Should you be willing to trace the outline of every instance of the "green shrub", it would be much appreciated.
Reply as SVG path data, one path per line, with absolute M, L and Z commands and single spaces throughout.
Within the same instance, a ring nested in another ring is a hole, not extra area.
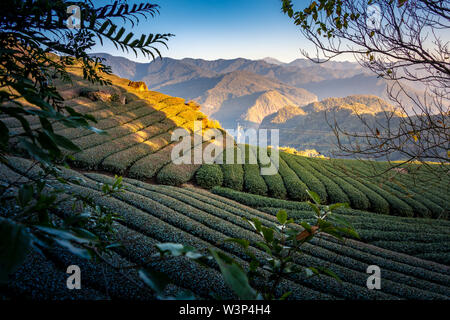
M 240 164 L 222 164 L 221 166 L 223 174 L 223 186 L 229 188 L 239 191 L 243 191 L 244 179 L 244 170 L 242 165 Z
M 370 207 L 370 203 L 366 195 L 362 192 L 350 184 L 342 178 L 337 176 L 324 167 L 324 174 L 329 178 L 336 182 L 339 186 L 346 194 L 349 198 L 351 207 L 357 209 L 366 210 Z
M 244 187 L 244 170 L 242 165 L 237 163 L 237 158 L 241 156 L 240 148 L 235 147 L 233 148 L 234 154 L 234 162 L 230 164 L 226 164 L 226 152 L 222 153 L 223 164 L 220 165 L 222 169 L 223 175 L 223 186 L 229 188 L 240 191 L 242 191 Z
M 167 132 L 163 129 L 158 130 L 158 127 L 152 127 L 152 130 L 147 130 L 150 138 L 148 140 L 140 141 L 134 145 L 130 142 L 130 147 L 121 151 L 118 151 L 108 156 L 102 161 L 101 166 L 103 169 L 115 172 L 122 173 L 133 164 L 133 163 L 149 154 L 154 153 L 166 146 L 171 142 L 171 133 Z
M 304 167 L 309 170 L 318 179 L 322 182 L 326 189 L 330 204 L 331 203 L 351 203 L 348 197 L 337 184 L 325 175 L 323 173 L 325 169 L 319 164 L 313 161 L 307 163 L 303 163 Z
M 196 172 L 195 177 L 197 184 L 206 189 L 210 189 L 216 186 L 221 186 L 223 182 L 223 174 L 221 169 L 219 165 L 215 164 L 205 164 L 200 167 Z
M 409 255 L 416 256 L 420 254 L 429 253 L 434 253 L 449 254 L 450 252 L 449 248 L 443 247 L 441 243 L 437 242 L 428 243 L 412 241 L 375 241 L 371 244 L 385 248 L 387 248 L 392 251 L 401 252 L 405 253 Z
M 243 166 L 244 172 L 244 188 L 247 192 L 260 195 L 268 195 L 268 189 L 266 184 L 260 173 L 260 168 L 258 164 L 250 164 L 250 155 L 254 155 L 257 161 L 257 148 L 249 145 L 240 146 L 240 147 L 244 153 L 245 157 L 245 162 Z
M 217 243 L 219 248 L 227 251 L 239 257 L 249 259 L 238 247 L 227 244 L 223 242 L 224 237 L 244 238 L 255 241 L 259 239 L 256 234 L 223 219 L 218 220 L 215 216 L 187 205 L 183 202 L 177 201 L 171 197 L 155 193 L 146 192 L 139 190 L 138 192 L 140 196 L 136 196 L 128 194 L 124 195 L 117 195 L 122 199 L 144 210 L 162 217 L 168 221 L 172 221 L 178 225 L 183 231 L 187 231 L 197 236 L 210 242 Z M 292 279 L 297 283 L 303 283 L 305 281 L 316 290 L 322 290 L 324 281 L 326 284 L 327 292 L 343 297 L 349 298 L 364 294 L 367 290 L 357 285 L 366 274 L 362 273 L 355 275 L 353 271 L 340 274 L 345 281 L 347 290 L 343 292 L 340 285 L 328 278 L 318 279 L 307 278 L 307 276 L 302 274 L 293 276 Z M 147 208 L 147 204 L 142 201 L 149 198 L 173 210 L 172 214 L 166 216 L 159 212 L 154 212 L 152 208 Z M 263 251 L 258 248 L 249 248 L 254 255 L 263 259 Z M 306 263 L 316 265 L 323 262 L 313 257 L 308 257 Z M 376 296 L 387 298 L 389 296 L 383 293 L 377 293 Z M 298 263 L 300 257 L 295 254 L 293 262 Z M 311 291 L 309 294 L 315 294 Z M 370 294 L 369 297 L 375 297 Z
M 260 174 L 260 167 L 256 164 L 244 164 L 244 186 L 245 190 L 251 193 L 259 195 L 267 195 L 268 191 L 267 185 L 264 180 Z
M 159 171 L 157 175 L 157 179 L 158 183 L 175 186 L 178 186 L 189 181 L 193 178 L 195 173 L 201 165 L 189 164 L 177 164 L 169 163 Z
M 268 175 L 261 175 L 263 178 L 267 186 L 269 196 L 282 199 L 286 199 L 287 195 L 287 191 L 282 178 L 278 172 L 274 174 Z M 271 158 L 271 149 L 263 148 L 258 148 L 254 149 L 258 156 L 258 162 L 260 169 L 260 173 L 263 168 L 270 168 L 270 167 L 274 168 L 276 167 Z M 260 155 L 262 152 L 266 153 L 264 157 L 268 157 L 268 164 L 262 164 L 261 161 Z
M 289 201 L 285 200 L 272 198 L 259 195 L 242 192 L 227 188 L 221 187 L 214 187 L 211 191 L 216 194 L 236 201 L 240 203 L 254 208 L 265 207 L 276 207 L 290 209 L 307 210 L 311 210 L 308 204 L 304 202 Z
M 344 180 L 363 193 L 367 197 L 370 202 L 369 210 L 373 212 L 385 214 L 389 214 L 389 203 L 382 197 L 371 189 L 366 186 L 372 183 L 366 180 L 364 184 L 351 177 L 343 177 Z M 341 173 L 327 165 L 328 172 L 329 170 L 333 174 L 338 175 Z
M 147 106 L 144 109 L 141 104 L 137 106 L 131 105 L 124 109 L 112 108 L 108 105 L 102 102 L 93 102 L 73 108 L 79 112 L 84 112 L 88 113 L 100 110 L 107 110 L 111 112 L 111 116 L 105 118 L 97 119 L 99 120 L 95 125 L 95 127 L 103 130 L 111 128 L 117 125 L 119 123 L 113 118 L 117 117 L 122 120 L 124 116 L 130 116 L 127 121 L 132 121 L 135 117 L 143 116 L 137 110 L 137 109 L 146 114 L 150 114 L 153 110 Z M 56 123 L 53 127 L 55 132 L 64 136 L 67 138 L 72 139 L 84 136 L 94 136 L 94 134 L 91 130 L 79 128 L 68 128 L 60 123 Z M 16 134 L 23 133 L 23 128 L 18 128 L 13 130 Z M 36 122 L 31 128 L 40 127 L 40 123 Z M 136 110 L 136 114 L 132 114 Z
M 119 223 L 117 239 L 128 239 L 124 244 L 124 248 L 117 249 L 125 257 L 135 263 L 141 263 L 154 253 L 154 244 L 158 242 L 170 242 L 185 243 L 202 249 L 213 245 L 229 254 L 247 269 L 249 260 L 239 247 L 222 241 L 229 237 L 243 237 L 252 241 L 258 240 L 254 233 L 249 233 L 249 226 L 244 226 L 242 217 L 259 216 L 264 225 L 270 225 L 276 217 L 242 206 L 248 198 L 256 205 L 263 204 L 270 207 L 291 207 L 304 213 L 306 219 L 308 214 L 314 214 L 306 203 L 269 198 L 225 189 L 234 194 L 238 194 L 238 203 L 214 196 L 205 190 L 184 189 L 159 185 L 153 185 L 130 179 L 124 179 L 125 191 L 110 198 L 101 197 L 100 188 L 95 182 L 110 182 L 113 178 L 108 176 L 92 173 L 82 174 L 70 170 L 64 169 L 68 176 L 85 177 L 80 186 L 74 185 L 74 191 L 82 195 L 93 197 L 100 205 L 104 205 L 120 214 L 123 219 Z M 304 248 L 305 255 L 294 255 L 292 260 L 297 266 L 326 265 L 342 279 L 342 283 L 320 277 L 309 278 L 305 275 L 299 274 L 282 280 L 280 290 L 291 290 L 294 298 L 334 299 L 338 298 L 381 299 L 395 298 L 428 299 L 442 299 L 449 295 L 448 285 L 449 281 L 442 266 L 389 251 L 351 241 L 344 246 L 340 243 L 321 237 Z M 208 296 L 211 286 L 215 292 L 225 294 L 224 286 L 212 265 L 206 268 L 183 262 L 177 263 L 168 259 L 167 263 L 158 263 L 156 268 L 174 277 L 177 284 L 184 285 L 203 296 Z M 362 226 L 366 220 L 384 224 L 392 228 L 395 221 L 402 221 L 397 228 L 409 231 L 394 237 L 412 238 L 423 229 L 441 225 L 441 221 L 414 219 L 384 216 L 350 209 L 342 209 L 345 213 L 345 219 L 359 220 Z M 378 264 L 385 272 L 383 289 L 379 292 L 368 292 L 365 283 L 367 276 L 365 271 L 368 263 Z M 418 238 L 430 244 L 415 248 L 424 251 L 436 249 L 435 243 L 448 241 L 447 222 L 443 221 L 439 232 L 447 232 L 431 237 L 424 235 Z M 259 259 L 265 259 L 264 251 L 250 245 L 250 251 Z M 399 232 L 373 230 L 383 237 L 390 239 Z M 184 279 L 187 274 L 196 276 Z M 190 272 L 180 273 L 182 269 Z M 217 187 L 212 190 L 226 188 Z
M 416 241 L 424 243 L 430 243 L 434 242 L 447 243 L 450 241 L 450 234 L 418 233 L 412 233 L 401 231 L 390 231 L 368 230 L 361 230 L 360 232 L 361 238 L 366 241 L 371 242 L 380 240 L 387 241 L 402 241 L 407 242 L 412 241 Z
M 423 259 L 437 262 L 448 266 L 449 264 L 450 266 L 450 253 L 436 253 L 432 252 L 430 253 L 422 253 L 417 255 L 417 257 Z
M 347 195 L 350 200 L 351 206 L 351 207 L 356 209 L 365 210 L 369 209 L 370 205 L 370 203 L 366 195 L 362 192 L 356 188 L 351 185 L 343 179 L 341 178 L 333 177 L 334 180 Z
M 82 165 L 90 168 L 94 168 L 98 166 L 106 159 L 110 156 L 112 156 L 102 165 L 104 169 L 113 171 L 122 172 L 136 159 L 158 150 L 166 145 L 170 142 L 170 134 L 166 133 L 153 137 L 153 136 L 166 131 L 170 125 L 169 121 L 163 121 L 155 125 L 153 125 L 157 119 L 150 118 L 146 124 L 150 124 L 146 129 L 120 137 L 115 139 L 84 150 L 75 155 L 75 160 Z
M 415 216 L 420 217 L 432 217 L 431 213 L 427 207 L 423 204 L 412 197 L 412 196 L 409 192 L 398 185 L 394 183 L 390 182 L 384 182 L 383 185 L 392 193 L 396 196 L 401 199 L 405 202 L 413 209 L 414 213 Z
M 268 195 L 272 197 L 283 199 L 285 199 L 287 195 L 287 192 L 283 182 L 283 180 L 279 174 L 274 174 L 276 175 L 264 175 L 262 176 L 267 186 L 268 190 Z
M 280 156 L 279 161 L 279 174 L 282 178 L 289 197 L 290 199 L 295 200 L 302 201 L 306 201 L 309 197 L 306 191 L 308 188 L 298 177 L 292 169 L 288 166 L 284 160 Z
M 442 201 L 433 194 L 420 192 L 421 191 L 416 189 L 408 186 L 408 189 L 414 193 L 414 198 L 425 205 L 430 211 L 432 218 L 441 219 L 448 219 L 448 212 L 449 214 L 448 206 L 448 202 Z
M 159 116 L 151 113 L 155 111 L 147 106 L 146 106 L 137 108 L 131 111 L 126 111 L 122 113 L 118 113 L 111 117 L 98 121 L 95 125 L 96 128 L 104 130 L 128 124 L 138 123 L 139 124 L 144 121 L 154 121 Z M 68 136 L 69 134 L 71 139 L 79 137 L 86 135 L 85 130 L 71 131 L 65 131 L 72 129 L 67 129 L 63 132 L 60 133 L 69 138 Z M 141 128 L 145 127 L 144 124 Z M 143 118 L 149 116 L 145 119 Z M 90 134 L 95 134 L 91 132 Z
M 390 210 L 390 214 L 399 216 L 408 217 L 413 217 L 414 215 L 413 209 L 405 202 L 390 192 L 383 189 L 379 187 L 374 184 L 367 184 L 367 187 L 373 190 L 382 196 L 389 204 Z

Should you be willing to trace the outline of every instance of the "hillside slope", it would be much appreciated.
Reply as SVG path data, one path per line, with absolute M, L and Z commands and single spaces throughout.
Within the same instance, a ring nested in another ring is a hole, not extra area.
M 246 238 L 252 243 L 248 249 L 262 261 L 267 259 L 265 251 L 253 243 L 261 239 L 244 219 L 259 218 L 264 226 L 272 226 L 277 222 L 276 213 L 282 208 L 297 222 L 313 219 L 314 213 L 304 201 L 308 199 L 306 189 L 315 191 L 324 203 L 348 202 L 353 209 L 341 209 L 338 213 L 354 224 L 361 237 L 361 241 L 347 240 L 344 244 L 324 235 L 305 245 L 303 254 L 294 254 L 293 261 L 299 267 L 326 266 L 342 278 L 342 284 L 329 277 L 308 277 L 305 272 L 284 277 L 280 283 L 278 295 L 291 290 L 293 299 L 450 299 L 450 239 L 448 213 L 450 177 L 443 175 L 440 181 L 426 182 L 420 179 L 430 175 L 422 169 L 414 179 L 408 174 L 396 174 L 396 183 L 375 178 L 361 179 L 360 175 L 373 166 L 382 172 L 386 170 L 386 164 L 338 160 L 325 160 L 301 157 L 281 152 L 278 173 L 268 176 L 259 175 L 263 164 L 173 164 L 171 154 L 176 142 L 171 139 L 172 132 L 181 126 L 191 135 L 191 142 L 203 134 L 202 129 L 222 127 L 199 111 L 200 105 L 146 89 L 142 85 L 130 86 L 129 80 L 112 75 L 106 76 L 114 83 L 109 87 L 95 86 L 81 79 L 77 67 L 68 70 L 73 76 L 72 84 L 57 81 L 57 86 L 69 105 L 78 111 L 92 114 L 98 121 L 95 126 L 106 131 L 108 135 L 98 135 L 88 130 L 68 128 L 56 123 L 54 129 L 81 147 L 82 151 L 73 154 L 72 169 L 60 167 L 63 178 L 76 178 L 77 184 L 70 185 L 70 191 L 87 197 L 119 214 L 120 218 L 114 225 L 116 232 L 111 240 L 123 244 L 104 257 L 108 262 L 93 263 L 78 258 L 59 247 L 30 252 L 25 263 L 13 274 L 7 288 L 0 288 L 0 298 L 29 298 L 39 300 L 64 299 L 103 299 L 148 300 L 157 298 L 153 292 L 140 283 L 136 270 L 121 267 L 144 263 L 157 251 L 155 244 L 165 242 L 183 243 L 201 249 L 216 248 L 232 256 L 247 269 L 250 260 L 240 246 L 224 241 L 229 238 Z M 189 289 L 198 297 L 210 299 L 214 297 L 235 298 L 224 282 L 217 265 L 211 262 L 204 267 L 183 257 L 174 263 L 171 259 L 151 262 L 153 268 L 168 275 L 175 284 L 168 287 L 168 294 L 175 295 Z M 323 112 L 330 108 L 341 108 L 347 114 L 364 102 L 369 115 L 378 112 L 378 101 L 372 97 L 351 98 L 314 103 L 301 108 L 291 106 L 278 112 L 269 123 L 273 125 L 285 124 L 297 117 Z M 8 156 L 8 165 L 0 162 L 0 184 L 7 185 L 12 181 L 26 182 L 39 176 L 40 168 L 24 158 Z M 83 269 L 83 288 L 69 294 L 66 285 L 66 266 L 77 264 Z M 383 271 L 382 290 L 367 290 L 367 265 L 379 265 Z M 123 174 L 125 189 L 109 198 L 101 192 L 102 183 L 112 183 L 111 173 Z M 269 90 L 261 94 L 254 112 L 261 113 L 269 106 L 264 99 L 278 99 L 284 103 L 295 103 L 288 96 L 289 86 L 285 97 Z M 51 219 L 57 221 L 71 213 L 79 213 L 84 208 L 70 204 L 51 208 Z M 12 135 L 21 134 L 21 124 L 14 119 L 4 117 L 1 121 L 7 125 Z M 0 217 L 14 217 L 16 208 L 8 202 L 0 210 Z M 203 174 L 203 181 L 215 182 L 211 192 L 193 185 L 201 180 L 199 172 Z M 39 119 L 27 117 L 33 129 L 40 126 Z M 46 187 L 60 186 L 58 180 L 48 179 Z M 257 149 L 243 146 L 246 157 Z M 201 129 L 193 126 L 194 120 L 201 121 Z M 257 282 L 254 287 L 260 288 L 269 283 Z M 201 145 L 203 149 L 210 145 L 212 141 Z
M 347 203 L 354 209 L 368 211 L 379 214 L 407 217 L 418 217 L 440 219 L 448 219 L 450 212 L 449 201 L 450 190 L 448 173 L 438 166 L 429 166 L 412 165 L 404 169 L 405 173 L 400 173 L 395 170 L 390 170 L 389 164 L 385 162 L 363 161 L 354 160 L 310 158 L 279 151 L 279 157 L 271 160 L 274 165 L 274 161 L 278 161 L 278 169 L 274 175 L 261 175 L 261 169 L 267 166 L 267 161 L 260 155 L 266 151 L 253 146 L 238 144 L 234 153 L 243 155 L 245 159 L 244 165 L 239 163 L 214 165 L 203 165 L 199 171 L 206 171 L 209 179 L 213 181 L 220 181 L 214 185 L 261 196 L 298 201 L 306 201 L 310 198 L 306 190 L 312 190 L 317 193 L 323 204 Z M 213 187 L 210 183 L 206 183 L 197 177 L 197 183 L 209 189 Z M 258 163 L 249 163 L 249 159 L 252 152 L 258 159 Z M 432 174 L 441 178 L 430 181 Z M 410 169 L 415 175 L 409 175 Z

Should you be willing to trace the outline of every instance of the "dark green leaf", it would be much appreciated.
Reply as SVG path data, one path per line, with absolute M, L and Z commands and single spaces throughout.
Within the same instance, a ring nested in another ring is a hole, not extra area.
M 269 228 L 263 227 L 262 226 L 262 230 L 261 228 L 265 240 L 270 243 L 274 240 L 274 230 Z
M 313 210 L 317 215 L 318 216 L 320 216 L 320 208 L 315 204 L 308 201 L 307 203 Z
M 165 274 L 148 267 L 147 268 L 139 270 L 139 276 L 144 282 L 147 285 L 158 294 L 162 294 L 167 286 L 170 282 L 170 280 Z
M 60 229 L 43 226 L 36 226 L 34 227 L 42 231 L 56 239 L 61 239 L 70 241 L 74 241 L 80 243 L 86 244 L 92 242 L 92 239 L 89 239 L 83 238 L 77 235 L 73 232 L 64 229 Z
M 165 254 L 169 254 L 174 257 L 183 255 L 187 257 L 196 260 L 194 259 L 199 259 L 205 257 L 200 253 L 198 253 L 196 249 L 193 247 L 181 244 L 175 243 L 162 243 L 160 244 L 156 244 L 157 249 L 162 253 Z
M 47 132 L 47 133 L 53 140 L 58 146 L 64 148 L 68 150 L 78 152 L 82 150 L 71 141 L 63 136 L 51 132 Z
M 255 246 L 256 245 L 265 251 L 267 252 L 265 253 L 271 254 L 271 250 L 269 246 L 263 242 L 255 242 Z
M 30 235 L 25 227 L 11 220 L 0 217 L 0 283 L 4 283 L 8 281 L 8 276 L 16 270 L 24 261 L 31 245 L 31 239 Z
M 327 268 L 321 267 L 317 268 L 325 275 L 326 275 L 335 279 L 339 282 L 341 283 L 342 281 L 338 275 L 332 271 Z
M 55 242 L 61 246 L 68 250 L 73 254 L 84 259 L 88 259 L 88 260 L 92 258 L 91 252 L 89 249 L 85 248 L 81 248 L 75 245 L 71 242 L 67 240 L 59 239 L 55 239 Z
M 348 203 L 337 203 L 333 204 L 329 206 L 329 210 L 332 211 L 336 209 L 341 207 L 348 208 L 350 207 Z
M 318 205 L 320 205 L 320 198 L 316 192 L 306 189 L 306 191 L 313 201 Z
M 209 249 L 212 255 L 218 264 L 225 281 L 229 287 L 233 290 L 240 299 L 247 300 L 254 300 L 258 297 L 257 293 L 250 285 L 246 274 L 244 271 L 234 260 L 223 253 L 212 249 Z

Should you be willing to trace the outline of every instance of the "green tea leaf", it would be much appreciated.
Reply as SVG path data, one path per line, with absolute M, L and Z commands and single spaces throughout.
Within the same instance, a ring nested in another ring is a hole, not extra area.
M 320 205 L 320 198 L 316 192 L 306 189 L 306 191 L 313 201 L 318 205 Z
M 226 238 L 225 242 L 231 242 L 235 243 L 239 245 L 245 249 L 247 249 L 249 245 L 249 241 L 245 239 L 231 238 L 227 239 Z
M 254 300 L 258 297 L 257 293 L 250 285 L 246 274 L 239 264 L 237 264 L 234 260 L 223 253 L 217 250 L 209 249 L 212 255 L 218 264 L 225 281 L 229 287 L 233 290 L 240 299 L 247 300 Z
M 287 220 L 287 216 L 288 216 L 286 211 L 284 210 L 279 210 L 276 216 L 278 221 L 279 221 L 280 224 L 285 224 Z

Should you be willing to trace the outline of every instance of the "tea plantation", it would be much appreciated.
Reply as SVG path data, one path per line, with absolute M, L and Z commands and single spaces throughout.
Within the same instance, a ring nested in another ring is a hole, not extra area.
M 406 217 L 417 217 L 439 219 L 448 219 L 450 194 L 450 180 L 447 172 L 437 166 L 426 167 L 417 165 L 413 165 L 414 174 L 405 173 L 389 170 L 387 163 L 350 160 L 310 158 L 280 152 L 279 169 L 277 174 L 269 176 L 260 175 L 261 164 L 221 164 L 222 172 L 218 172 L 212 165 L 205 165 L 204 169 L 217 182 L 216 186 L 221 186 L 257 195 L 300 201 L 306 201 L 308 197 L 306 189 L 315 191 L 320 197 L 323 203 L 349 203 L 352 208 L 376 213 Z M 242 145 L 236 148 L 245 151 L 248 146 Z M 203 185 L 202 181 L 196 180 L 199 185 L 210 188 L 210 185 Z
M 188 164 L 174 165 L 171 161 L 171 153 L 177 142 L 170 139 L 175 128 L 185 128 L 192 136 L 191 146 L 195 148 L 194 135 L 200 137 L 207 128 L 218 128 L 225 134 L 218 123 L 207 118 L 195 103 L 187 103 L 182 99 L 150 91 L 140 91 L 128 85 L 129 81 L 112 75 L 108 76 L 114 85 L 108 87 L 92 86 L 82 80 L 74 69 L 72 75 L 74 79 L 72 85 L 60 83 L 59 88 L 66 99 L 66 104 L 72 106 L 76 111 L 89 113 L 97 119 L 96 128 L 104 130 L 106 134 L 97 134 L 89 130 L 67 128 L 60 124 L 55 125 L 56 132 L 72 140 L 83 151 L 71 154 L 73 165 L 82 169 L 110 172 L 143 180 L 153 180 L 161 184 L 178 185 L 192 181 L 207 189 L 217 186 L 221 186 L 254 194 L 298 201 L 307 201 L 306 189 L 314 191 L 319 195 L 323 203 L 347 202 L 354 209 L 399 216 L 448 219 L 450 193 L 448 172 L 439 173 L 439 168 L 412 165 L 407 169 L 415 171 L 414 175 L 392 171 L 383 172 L 387 167 L 386 163 L 348 160 L 308 158 L 280 152 L 278 173 L 271 175 L 260 175 L 261 163 L 252 164 L 248 163 L 249 151 L 257 154 L 256 148 L 243 145 L 236 145 L 236 156 L 242 154 L 247 162 L 243 164 L 204 165 L 196 176 L 201 164 Z M 21 123 L 11 118 L 3 118 L 4 123 L 9 127 L 12 136 L 22 132 Z M 38 118 L 29 118 L 32 128 L 40 125 Z M 194 121 L 201 121 L 202 129 L 194 127 Z M 210 142 L 204 142 L 201 147 L 205 148 Z M 431 180 L 434 174 L 440 178 Z M 101 99 L 102 95 L 110 98 Z
M 94 262 L 83 260 L 60 248 L 30 252 L 25 264 L 13 275 L 6 292 L 0 291 L 0 298 L 27 297 L 35 299 L 102 299 L 113 298 L 137 300 L 155 299 L 154 293 L 143 285 L 136 271 L 125 266 L 142 263 L 157 252 L 155 244 L 163 242 L 182 243 L 200 249 L 214 247 L 231 255 L 247 269 L 250 259 L 238 245 L 223 240 L 230 238 L 244 238 L 253 243 L 260 239 L 244 219 L 258 217 L 266 227 L 276 224 L 276 213 L 283 208 L 296 223 L 314 220 L 314 213 L 305 201 L 309 200 L 307 189 L 317 193 L 323 204 L 348 203 L 352 209 L 338 209 L 337 214 L 351 223 L 360 234 L 361 240 L 346 239 L 344 243 L 322 234 L 303 247 L 303 254 L 294 255 L 294 262 L 299 266 L 326 266 L 342 279 L 342 284 L 329 277 L 309 277 L 305 272 L 284 277 L 278 288 L 278 295 L 291 290 L 290 299 L 450 299 L 450 223 L 448 219 L 450 194 L 448 173 L 436 167 L 413 165 L 390 171 L 386 163 L 350 160 L 307 158 L 280 151 L 278 171 L 273 175 L 261 175 L 262 163 L 223 164 L 218 154 L 214 164 L 173 164 L 171 155 L 178 141 L 171 141 L 172 133 L 181 126 L 191 135 L 191 152 L 196 146 L 204 149 L 215 141 L 197 143 L 207 128 L 223 130 L 218 123 L 207 118 L 196 103 L 131 86 L 128 80 L 109 75 L 113 85 L 106 87 L 94 86 L 82 80 L 78 70 L 73 68 L 73 84 L 58 83 L 58 87 L 68 106 L 79 112 L 91 114 L 98 121 L 92 125 L 105 132 L 98 134 L 86 129 L 72 129 L 56 123 L 53 129 L 80 147 L 81 151 L 73 153 L 66 152 L 71 168 L 61 168 L 63 177 L 75 177 L 80 184 L 71 186 L 71 192 L 94 199 L 97 203 L 119 214 L 121 220 L 115 223 L 114 241 L 121 243 L 104 261 Z M 152 262 L 152 267 L 167 274 L 175 283 L 167 288 L 170 294 L 180 293 L 188 289 L 201 298 L 233 298 L 233 294 L 224 282 L 216 263 L 202 266 L 186 258 L 177 258 L 176 264 L 171 259 Z M 0 162 L 0 182 L 6 184 L 12 181 L 28 181 L 40 173 L 37 167 L 30 168 L 31 162 L 17 149 L 17 157 L 9 156 L 9 166 Z M 65 266 L 77 263 L 84 271 L 84 289 L 69 293 L 65 286 Z M 125 190 L 108 198 L 102 197 L 102 183 L 111 183 L 113 174 L 123 175 Z M 382 290 L 367 290 L 368 265 L 378 265 L 382 271 Z M 52 219 L 59 222 L 70 210 L 83 210 L 77 206 L 63 205 L 52 210 Z M 7 125 L 12 136 L 22 133 L 21 123 L 12 118 L 3 117 L 2 121 Z M 233 145 L 235 156 L 242 155 L 246 160 L 258 149 L 244 145 Z M 259 246 L 251 246 L 250 251 L 262 261 L 266 254 Z M 15 208 L 6 206 L 0 210 L 0 216 L 13 215 Z M 41 125 L 38 119 L 27 117 L 33 129 Z M 49 180 L 47 186 L 58 185 L 59 181 Z M 201 128 L 194 127 L 194 121 L 201 121 Z
M 122 219 L 115 226 L 117 233 L 113 236 L 124 245 L 114 249 L 111 256 L 105 256 L 108 262 L 88 262 L 57 248 L 46 251 L 44 256 L 37 252 L 32 252 L 26 262 L 13 276 L 8 288 L 8 295 L 23 295 L 37 299 L 68 298 L 69 294 L 64 281 L 55 281 L 65 279 L 65 265 L 76 263 L 85 271 L 84 285 L 82 289 L 70 294 L 70 298 L 84 299 L 100 298 L 147 299 L 154 298 L 153 294 L 140 285 L 137 274 L 131 269 L 116 269 L 111 266 L 124 266 L 143 262 L 156 252 L 155 244 L 161 242 L 174 242 L 188 244 L 198 248 L 215 247 L 233 256 L 246 267 L 249 258 L 238 245 L 223 241 L 230 237 L 240 237 L 255 241 L 259 239 L 249 226 L 242 218 L 258 217 L 264 225 L 270 226 L 276 223 L 274 208 L 287 208 L 295 221 L 312 219 L 313 213 L 302 203 L 251 195 L 224 188 L 214 188 L 215 194 L 195 187 L 183 188 L 151 184 L 128 178 L 124 179 L 125 191 L 108 198 L 101 197 L 101 183 L 113 181 L 110 176 L 91 172 L 81 172 L 62 168 L 62 175 L 67 178 L 76 176 L 81 184 L 72 186 L 72 192 L 93 197 L 101 204 L 119 213 Z M 434 256 L 446 256 L 445 251 L 437 248 L 438 243 L 448 243 L 450 239 L 449 224 L 441 221 L 383 216 L 355 210 L 343 210 L 341 214 L 350 219 L 368 242 L 376 245 L 381 244 L 382 248 L 349 239 L 343 243 L 326 236 L 321 236 L 304 247 L 303 254 L 294 255 L 294 262 L 300 266 L 317 266 L 326 265 L 342 279 L 342 284 L 329 277 L 309 277 L 304 273 L 284 277 L 279 287 L 279 291 L 292 291 L 291 299 L 448 299 L 450 295 L 450 270 L 448 266 L 430 261 Z M 177 293 L 187 288 L 200 297 L 220 296 L 229 299 L 234 296 L 223 282 L 215 264 L 201 266 L 192 261 L 181 258 L 174 263 L 170 260 L 156 261 L 152 266 L 170 276 L 175 283 L 166 290 Z M 12 180 L 34 178 L 40 173 L 38 168 L 29 169 L 30 161 L 19 158 L 10 158 L 12 166 L 0 165 L 0 180 L 5 183 Z M 366 286 L 366 267 L 376 263 L 383 271 L 382 290 L 368 290 Z M 428 245 L 417 246 L 413 254 L 426 260 L 402 253 L 405 249 L 400 245 L 404 239 L 420 241 Z M 63 217 L 67 209 L 63 206 L 53 210 L 53 219 L 57 220 Z M 262 259 L 266 253 L 258 247 L 250 247 L 252 253 Z M 382 243 L 393 243 L 392 249 Z M 221 194 L 237 200 L 231 200 L 217 194 Z M 433 228 L 433 233 L 426 233 Z

